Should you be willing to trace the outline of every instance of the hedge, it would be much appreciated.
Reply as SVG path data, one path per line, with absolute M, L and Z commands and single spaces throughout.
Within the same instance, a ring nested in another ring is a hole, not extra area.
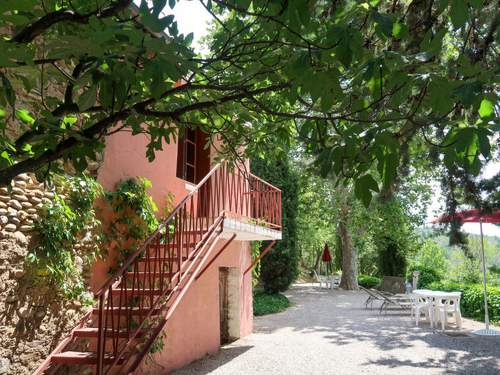
M 462 292 L 461 303 L 461 309 L 462 315 L 480 321 L 484 321 L 484 301 L 483 286 L 480 284 L 462 284 L 447 282 L 435 282 L 427 286 L 427 288 L 432 290 L 453 291 L 458 291 Z M 487 286 L 488 300 L 488 306 L 490 321 L 496 323 L 500 323 L 500 287 L 496 286 Z
M 434 269 L 427 267 L 415 266 L 417 267 L 410 267 L 409 271 L 407 274 L 407 279 L 412 281 L 413 275 L 413 271 L 419 271 L 420 273 L 418 281 L 418 288 L 421 289 L 426 288 L 433 283 L 442 281 L 442 279 L 438 272 Z
M 283 311 L 290 306 L 290 302 L 287 297 L 280 293 L 276 293 L 270 294 L 264 291 L 260 290 L 255 290 L 253 296 L 253 310 L 254 316 L 259 316 L 276 313 Z
M 365 275 L 359 275 L 358 278 L 358 284 L 363 287 L 368 288 L 372 288 L 380 284 L 381 283 L 381 279 L 377 277 L 373 276 Z

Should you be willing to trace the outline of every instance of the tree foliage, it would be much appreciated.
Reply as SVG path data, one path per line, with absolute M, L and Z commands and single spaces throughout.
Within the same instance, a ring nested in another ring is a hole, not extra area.
M 260 278 L 266 292 L 276 293 L 286 290 L 296 278 L 298 275 L 298 268 L 300 256 L 297 244 L 297 223 L 296 221 L 298 205 L 298 175 L 292 171 L 288 158 L 278 160 L 252 160 L 251 165 L 252 171 L 264 179 L 282 190 L 282 240 L 278 241 L 267 255 L 262 259 L 260 267 Z M 269 243 L 265 240 L 260 247 L 262 251 Z
M 281 153 L 297 132 L 316 156 L 318 165 L 325 175 L 330 172 L 355 180 L 355 194 L 368 204 L 373 193 L 393 184 L 406 146 L 418 137 L 427 151 L 433 144 L 440 159 L 447 167 L 457 166 L 477 175 L 484 160 L 490 159 L 494 132 L 498 132 L 498 38 L 499 2 L 491 0 L 351 1 L 287 0 L 201 0 L 215 22 L 203 55 L 195 53 L 190 45 L 193 35 L 181 35 L 171 10 L 178 0 L 142 1 L 137 9 L 132 8 L 132 0 L 104 0 L 97 2 L 82 0 L 4 0 L 0 6 L 0 123 L 2 131 L 0 138 L 0 182 L 4 183 L 20 172 L 56 167 L 56 160 L 67 159 L 80 171 L 103 150 L 105 136 L 122 129 L 151 136 L 147 154 L 149 158 L 176 134 L 176 128 L 199 127 L 212 135 L 219 134 L 224 140 L 223 154 L 235 156 L 244 144 L 248 154 L 261 154 L 266 148 Z

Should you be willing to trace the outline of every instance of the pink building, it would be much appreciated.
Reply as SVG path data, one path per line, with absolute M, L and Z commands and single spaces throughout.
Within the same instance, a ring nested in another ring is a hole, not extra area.
M 123 179 L 139 176 L 148 178 L 153 183 L 150 193 L 162 212 L 168 193 L 174 194 L 175 208 L 159 229 L 139 248 L 116 274 L 109 279 L 106 265 L 98 264 L 94 267 L 93 282 L 98 303 L 52 353 L 35 374 L 49 373 L 58 366 L 80 371 L 85 367 L 97 374 L 165 374 L 207 354 L 218 350 L 221 344 L 249 334 L 252 330 L 252 289 L 250 240 L 281 240 L 281 191 L 248 172 L 248 163 L 231 170 L 226 164 L 214 165 L 215 149 L 205 149 L 206 137 L 201 131 L 189 130 L 177 144 L 166 144 L 153 163 L 148 162 L 145 155 L 147 140 L 145 136 L 119 132 L 107 139 L 104 161 L 97 178 L 105 188 L 111 190 Z

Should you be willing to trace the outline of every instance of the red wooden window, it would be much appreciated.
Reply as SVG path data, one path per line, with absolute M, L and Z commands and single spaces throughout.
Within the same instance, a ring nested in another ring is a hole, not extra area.
M 197 172 L 196 168 L 197 162 L 197 133 L 195 130 L 187 129 L 183 137 L 179 137 L 178 149 L 177 172 L 177 177 L 185 180 L 194 184 L 197 180 Z

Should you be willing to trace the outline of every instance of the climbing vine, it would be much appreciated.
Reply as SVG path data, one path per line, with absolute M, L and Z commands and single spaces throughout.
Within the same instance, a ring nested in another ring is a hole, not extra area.
M 115 191 L 106 193 L 105 197 L 110 209 L 111 218 L 108 223 L 105 233 L 109 249 L 117 251 L 118 257 L 117 268 L 124 261 L 150 233 L 157 229 L 159 223 L 156 214 L 158 210 L 157 206 L 147 191 L 152 185 L 148 179 L 141 177 L 125 179 L 118 184 Z M 165 210 L 165 214 L 172 210 L 173 195 L 169 192 L 166 197 Z
M 250 243 L 251 255 L 253 260 L 257 259 L 257 258 L 260 254 L 262 243 L 262 241 L 253 241 L 251 242 Z M 256 287 L 259 282 L 261 271 L 260 261 L 255 266 L 252 270 L 252 281 L 253 287 Z
M 83 275 L 83 267 L 90 265 L 99 253 L 99 246 L 102 239 L 100 222 L 96 217 L 94 202 L 103 192 L 101 185 L 92 178 L 86 175 L 77 177 L 69 176 L 55 176 L 54 183 L 57 187 L 53 199 L 42 207 L 39 217 L 33 224 L 38 237 L 37 244 L 29 253 L 27 257 L 28 263 L 39 276 L 46 277 L 69 299 L 88 300 Z M 80 248 L 83 244 L 85 250 L 77 253 L 76 248 Z

